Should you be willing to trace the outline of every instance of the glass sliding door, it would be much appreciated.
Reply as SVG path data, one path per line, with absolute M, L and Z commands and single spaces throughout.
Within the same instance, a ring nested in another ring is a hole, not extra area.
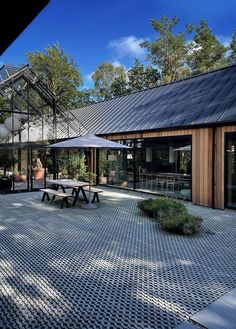
M 236 209 L 236 133 L 227 133 L 225 136 L 225 189 L 225 207 L 233 208 Z
M 134 163 L 133 159 L 134 155 L 133 149 L 128 150 L 99 150 L 98 163 L 98 180 L 99 184 L 106 184 L 125 188 L 129 188 L 133 189 L 134 179 L 134 172 L 133 163 Z M 129 140 L 118 141 L 125 145 L 133 147 L 133 141 Z
M 180 136 L 176 137 L 167 137 L 144 139 L 136 140 L 135 156 L 136 168 L 135 176 L 136 180 L 135 184 L 136 190 L 151 192 L 163 195 L 167 195 L 185 199 L 187 200 L 191 200 L 191 167 L 192 169 L 191 160 L 192 155 L 191 148 L 191 136 Z
M 180 136 L 176 137 L 169 137 L 142 139 L 126 140 L 119 141 L 132 148 L 132 150 L 125 151 L 117 150 L 100 150 L 98 158 L 98 180 L 100 184 L 105 184 L 159 194 L 177 197 L 187 200 L 191 200 L 191 173 L 192 169 L 191 160 L 192 156 L 191 145 L 191 136 Z

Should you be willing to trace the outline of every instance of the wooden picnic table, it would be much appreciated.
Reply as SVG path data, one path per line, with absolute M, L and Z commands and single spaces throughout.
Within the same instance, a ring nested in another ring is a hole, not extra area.
M 80 190 L 86 203 L 88 203 L 88 201 L 84 188 L 85 187 L 89 186 L 89 183 L 87 182 L 77 181 L 66 179 L 60 179 L 58 180 L 48 180 L 47 183 L 55 186 L 57 191 L 60 187 L 64 193 L 66 192 L 65 189 L 68 188 L 72 188 L 72 195 L 74 195 L 74 200 L 72 205 L 74 206 L 76 203 L 78 199 Z

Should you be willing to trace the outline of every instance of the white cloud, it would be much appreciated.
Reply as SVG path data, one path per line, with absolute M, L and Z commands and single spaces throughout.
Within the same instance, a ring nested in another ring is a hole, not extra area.
M 230 36 L 218 35 L 216 36 L 221 43 L 226 47 L 228 47 L 230 44 L 232 40 L 232 37 Z
M 113 66 L 116 67 L 123 66 L 125 69 L 125 65 L 121 63 L 117 60 L 114 60 L 112 63 Z
M 134 36 L 128 36 L 116 40 L 112 40 L 109 44 L 108 47 L 114 49 L 118 58 L 129 57 L 143 58 L 145 55 L 145 49 L 140 47 L 140 43 L 144 41 L 144 39 L 139 39 Z
M 89 81 L 92 80 L 92 75 L 96 72 L 94 71 L 90 73 L 85 75 L 85 80 Z

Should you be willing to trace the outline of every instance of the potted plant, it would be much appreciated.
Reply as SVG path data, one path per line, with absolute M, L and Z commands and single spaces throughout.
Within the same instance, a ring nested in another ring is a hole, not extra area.
M 11 177 L 7 176 L 1 176 L 0 179 L 0 191 L 4 192 L 5 191 L 10 191 L 12 187 L 12 181 Z
M 43 180 L 44 178 L 45 172 L 41 161 L 39 157 L 37 157 L 33 162 L 33 176 L 35 180 Z
M 27 172 L 25 168 L 22 168 L 20 172 L 21 177 L 22 181 L 26 181 L 27 179 Z
M 102 151 L 101 153 L 100 151 L 99 162 L 99 184 L 107 184 L 108 180 L 109 163 L 107 157 L 107 152 Z

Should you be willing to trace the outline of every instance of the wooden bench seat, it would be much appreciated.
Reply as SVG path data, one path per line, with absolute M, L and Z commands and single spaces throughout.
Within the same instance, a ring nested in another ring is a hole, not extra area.
M 103 190 L 91 187 L 91 193 L 93 193 L 93 198 L 91 202 L 94 203 L 96 198 L 97 202 L 100 202 L 98 194 L 103 192 Z M 83 191 L 89 192 L 89 186 L 87 186 L 83 188 L 85 190 Z
M 40 191 L 44 192 L 41 200 L 42 203 L 45 199 L 46 196 L 47 200 L 47 201 L 51 201 L 50 200 L 49 194 L 53 195 L 51 202 L 57 197 L 61 199 L 62 199 L 61 206 L 62 209 L 66 203 L 66 207 L 70 207 L 69 206 L 68 198 L 70 197 L 74 197 L 70 194 L 66 193 L 56 190 L 48 188 L 44 188 L 46 189 L 40 189 Z
M 98 195 L 98 194 L 103 192 L 103 190 L 101 190 L 97 189 L 99 188 L 91 187 L 91 192 L 93 195 L 92 203 L 95 202 L 96 199 L 98 203 L 99 202 L 100 202 Z M 89 192 L 89 186 L 86 186 L 82 189 L 86 192 Z M 74 193 L 75 192 L 72 192 L 72 196 Z M 88 202 L 88 201 L 89 200 L 85 201 Z

